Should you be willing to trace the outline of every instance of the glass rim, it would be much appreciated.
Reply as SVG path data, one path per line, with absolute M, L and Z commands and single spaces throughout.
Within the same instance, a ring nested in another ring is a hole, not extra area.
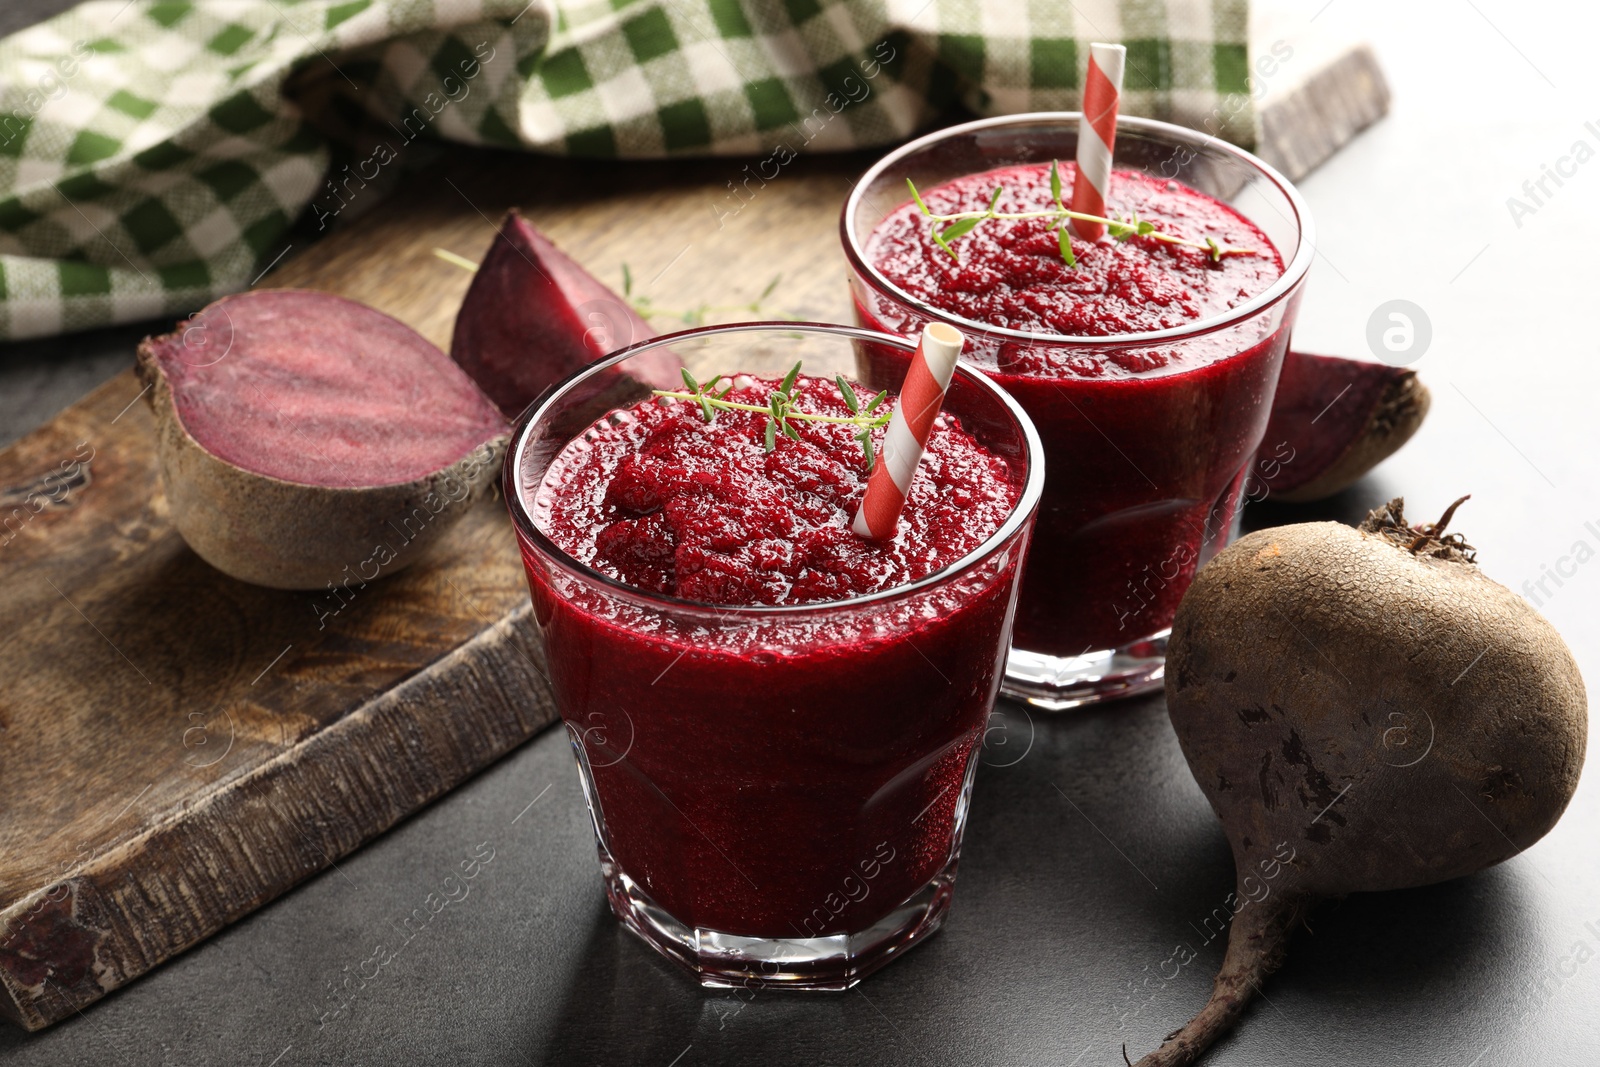
M 1000 527 L 971 551 L 914 581 L 846 599 L 783 605 L 721 605 L 642 590 L 582 563 L 551 540 L 535 524 L 520 490 L 520 471 L 531 430 L 549 410 L 581 382 L 640 353 L 697 338 L 756 332 L 806 333 L 865 341 L 913 352 L 917 344 L 900 335 L 840 324 L 800 321 L 764 320 L 685 329 L 632 344 L 567 376 L 527 408 L 514 424 L 502 469 L 501 484 L 514 525 L 525 541 L 576 577 L 657 608 L 710 615 L 720 620 L 785 618 L 854 608 L 901 599 L 945 582 L 976 566 L 1021 532 L 1036 510 L 1042 496 L 1044 477 L 1042 444 L 1032 420 L 1009 394 L 978 370 L 959 361 L 955 372 L 999 402 L 1020 429 L 1028 466 L 1018 500 Z
M 1308 206 L 1290 181 L 1259 157 L 1216 136 L 1153 119 L 1118 115 L 1116 127 L 1181 142 L 1187 146 L 1220 151 L 1260 173 L 1289 200 L 1300 237 L 1298 249 L 1277 280 L 1260 294 L 1222 314 L 1181 326 L 1157 331 L 1089 336 L 1030 332 L 983 323 L 931 305 L 894 284 L 867 260 L 855 228 L 856 211 L 873 181 L 894 164 L 931 145 L 970 132 L 1030 124 L 1080 122 L 1083 113 L 1072 111 L 1022 113 L 986 118 L 939 129 L 896 148 L 869 167 L 855 183 L 842 211 L 840 222 L 841 243 L 851 267 L 887 295 L 927 317 L 949 322 L 971 333 L 1034 345 L 1045 344 L 1091 348 L 1123 348 L 1162 344 L 1208 334 L 1244 322 L 1292 295 L 1303 279 L 1315 256 L 1315 233 Z

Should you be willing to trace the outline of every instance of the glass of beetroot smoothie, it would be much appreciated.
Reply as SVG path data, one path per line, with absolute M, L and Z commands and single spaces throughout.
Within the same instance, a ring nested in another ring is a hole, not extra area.
M 1043 442 L 1049 474 L 1023 582 L 1003 691 L 1047 708 L 1064 708 L 1155 688 L 1162 679 L 1166 637 L 1176 606 L 1196 570 L 1234 535 L 1241 489 L 1263 435 L 1303 279 L 1314 253 L 1308 209 L 1288 181 L 1252 155 L 1204 134 L 1151 120 L 1119 118 L 1108 212 L 1149 222 L 1162 233 L 1242 251 L 1221 256 L 1147 235 L 1071 242 L 1076 265 L 1068 267 L 1050 218 L 986 220 L 943 250 L 931 235 L 932 221 L 910 197 L 909 178 L 933 214 L 988 210 L 998 186 L 998 214 L 1051 210 L 1050 165 L 1058 160 L 1065 197 L 1070 201 L 1079 114 L 1039 113 L 984 120 L 950 128 L 911 142 L 882 159 L 857 183 L 843 210 L 841 229 L 859 324 L 913 336 L 930 320 L 947 321 L 969 336 L 963 359 L 1003 386 L 1033 418 Z M 860 373 L 867 384 L 895 373 L 905 357 L 888 348 L 868 350 Z
M 633 346 L 569 379 L 520 419 L 509 452 L 503 485 L 520 542 L 555 701 L 569 733 L 596 833 L 605 888 L 616 917 L 660 952 L 692 969 L 703 984 L 845 989 L 938 928 L 949 904 L 980 741 L 1004 671 L 1020 571 L 1043 483 L 1038 436 L 1017 403 L 983 375 L 958 367 L 893 542 L 867 543 L 849 531 L 868 474 L 861 442 L 835 375 L 852 376 L 859 344 L 909 356 L 910 341 L 846 326 L 770 322 L 692 330 Z M 794 407 L 835 421 L 792 420 L 766 439 L 767 414 L 719 405 L 709 423 L 700 402 L 656 395 L 703 386 L 725 404 L 765 408 L 795 363 Z

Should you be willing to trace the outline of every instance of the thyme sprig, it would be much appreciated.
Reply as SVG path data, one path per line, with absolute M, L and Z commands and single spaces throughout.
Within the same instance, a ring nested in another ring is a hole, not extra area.
M 775 449 L 779 433 L 796 441 L 801 438 L 791 422 L 796 420 L 851 425 L 857 428 L 854 438 L 862 447 L 866 468 L 870 473 L 875 463 L 871 432 L 891 422 L 893 411 L 882 406 L 888 394 L 886 389 L 863 402 L 849 381 L 841 375 L 834 378 L 850 415 L 830 415 L 800 410 L 797 406 L 802 362 L 797 362 L 769 395 L 765 406 L 726 400 L 735 387 L 733 380 L 719 390 L 718 386 L 726 376 L 719 374 L 703 384 L 686 368 L 680 369 L 687 391 L 651 390 L 656 397 L 694 402 L 699 406 L 705 423 L 713 423 L 717 410 L 736 410 L 766 415 L 764 445 L 767 452 Z
M 1225 256 L 1258 254 L 1254 249 L 1225 246 L 1209 236 L 1202 242 L 1182 238 L 1157 229 L 1155 225 L 1133 213 L 1115 219 L 1076 211 L 1065 206 L 1058 162 L 1052 161 L 1050 183 L 1053 205 L 1049 210 L 1011 213 L 996 211 L 1004 189 L 997 184 L 986 210 L 940 214 L 930 211 L 910 177 L 906 180 L 913 199 L 922 213 L 931 220 L 930 234 L 934 242 L 954 259 L 960 260 L 950 243 L 970 233 L 982 223 L 991 219 L 1021 220 L 1026 219 L 1050 219 L 1057 237 L 1060 254 L 1067 267 L 1076 268 L 1076 262 L 1067 225 L 1074 220 L 1101 224 L 1114 240 L 1125 241 L 1135 236 L 1148 237 L 1164 243 L 1185 246 L 1205 251 L 1213 262 L 1220 262 Z
M 763 318 L 800 321 L 798 316 L 768 306 L 767 301 L 777 289 L 782 280 L 782 273 L 774 275 L 756 298 L 747 303 L 729 304 L 715 304 L 704 302 L 690 308 L 681 310 L 659 306 L 647 294 L 637 292 L 630 266 L 624 261 L 621 266 L 623 299 L 645 320 L 676 320 L 691 326 L 705 326 L 712 318 L 728 314 L 755 315 Z

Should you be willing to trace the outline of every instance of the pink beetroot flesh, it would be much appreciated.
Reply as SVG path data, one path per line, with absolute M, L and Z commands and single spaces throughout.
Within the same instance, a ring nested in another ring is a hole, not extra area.
M 509 212 L 479 267 L 457 316 L 450 355 L 510 417 L 515 417 L 550 386 L 613 351 L 656 336 L 654 332 L 625 300 L 574 262 L 514 210 Z M 678 381 L 677 360 L 667 351 L 635 359 L 631 372 L 654 385 L 671 389 Z
M 1272 404 L 1271 418 L 1264 437 L 1263 454 L 1270 453 L 1281 444 L 1290 446 L 1294 459 L 1282 465 L 1281 475 L 1272 482 L 1273 492 L 1288 492 L 1306 484 L 1332 466 L 1369 431 L 1375 410 L 1395 383 L 1413 373 L 1409 369 L 1377 363 L 1288 351 L 1286 355 Z
M 201 311 L 173 333 L 148 342 L 172 391 L 178 416 L 188 433 L 211 454 L 242 469 L 296 483 L 339 488 L 400 484 L 436 473 L 507 430 L 504 418 L 467 375 L 435 346 L 401 322 L 366 306 L 327 293 L 299 290 L 260 290 L 224 298 Z

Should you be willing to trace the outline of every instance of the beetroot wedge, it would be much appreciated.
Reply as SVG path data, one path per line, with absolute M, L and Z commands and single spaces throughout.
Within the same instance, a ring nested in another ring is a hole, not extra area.
M 1412 370 L 1370 362 L 1292 352 L 1286 355 L 1262 448 L 1263 455 L 1276 455 L 1278 472 L 1269 486 L 1272 498 L 1288 502 L 1306 502 L 1326 498 L 1349 486 L 1397 450 L 1416 433 L 1430 407 L 1430 393 Z M 1284 461 L 1282 447 L 1291 447 L 1293 459 Z
M 138 347 L 138 369 L 157 423 L 158 460 L 172 520 L 185 541 L 207 562 L 239 580 L 279 588 L 359 587 L 414 560 L 494 482 L 509 432 L 504 417 L 458 366 L 426 339 L 388 315 L 329 293 L 298 290 L 260 290 L 219 299 L 165 336 L 148 338 Z
M 456 319 L 450 354 L 509 417 L 515 417 L 548 387 L 603 356 L 656 334 L 628 303 L 577 264 L 513 210 L 507 214 L 468 291 Z M 679 383 L 678 362 L 663 350 L 631 369 L 649 384 L 672 389 Z

